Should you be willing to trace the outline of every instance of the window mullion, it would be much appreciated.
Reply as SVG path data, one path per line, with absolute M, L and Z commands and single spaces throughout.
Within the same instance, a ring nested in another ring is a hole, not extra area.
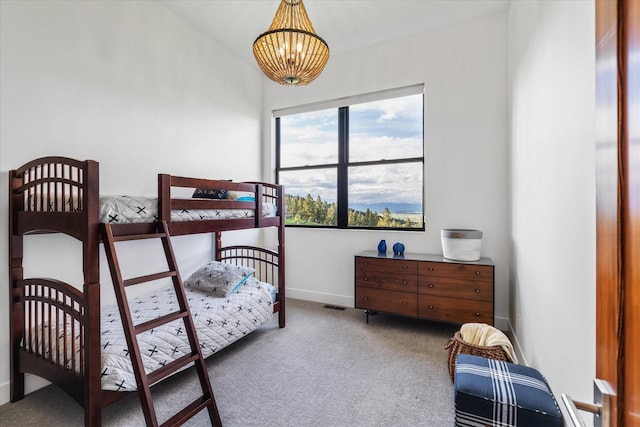
M 340 107 L 338 117 L 338 141 L 339 149 L 337 179 L 337 192 L 338 228 L 348 228 L 348 162 L 349 158 L 348 145 L 348 132 L 349 134 L 348 120 L 349 114 L 348 107 Z

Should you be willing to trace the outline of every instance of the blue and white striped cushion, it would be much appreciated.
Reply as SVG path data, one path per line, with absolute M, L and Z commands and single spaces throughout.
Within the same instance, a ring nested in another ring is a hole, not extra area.
M 537 370 L 526 366 L 464 354 L 458 354 L 455 372 L 455 404 L 456 426 L 473 427 L 495 426 L 504 427 L 522 427 L 555 426 L 562 427 L 563 423 L 561 413 L 545 379 Z

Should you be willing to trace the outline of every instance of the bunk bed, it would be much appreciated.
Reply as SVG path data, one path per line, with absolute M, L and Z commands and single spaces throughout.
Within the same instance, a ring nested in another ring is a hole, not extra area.
M 245 285 L 270 290 L 268 305 L 271 313 L 278 313 L 279 327 L 285 327 L 284 226 L 284 194 L 282 186 L 256 182 L 245 183 L 173 176 L 159 173 L 157 199 L 116 198 L 116 204 L 125 203 L 134 215 L 120 215 L 113 209 L 113 198 L 100 197 L 99 164 L 93 160 L 80 161 L 63 157 L 45 157 L 31 161 L 9 173 L 9 224 L 11 379 L 11 402 L 24 398 L 24 374 L 31 373 L 44 378 L 60 387 L 85 409 L 85 425 L 100 426 L 102 409 L 134 391 L 131 386 L 123 387 L 115 380 L 106 386 L 103 348 L 105 318 L 118 313 L 101 313 L 99 260 L 100 256 L 101 224 L 109 222 L 114 234 L 150 233 L 160 223 L 165 223 L 171 236 L 213 232 L 215 238 L 215 262 L 235 265 L 253 270 L 255 277 Z M 50 232 L 66 234 L 82 242 L 83 274 L 84 284 L 79 288 L 55 279 L 23 277 L 23 235 Z M 223 246 L 222 234 L 226 231 L 273 226 L 277 231 L 277 250 L 250 246 Z M 207 356 L 217 351 L 257 327 L 262 319 L 250 319 L 256 324 L 228 339 L 228 344 L 211 344 Z M 223 306 L 237 296 L 243 298 L 255 291 L 235 293 L 219 300 Z M 203 294 L 187 294 L 190 304 L 206 300 Z M 230 322 L 217 310 L 221 323 Z M 233 193 L 239 197 L 218 198 Z M 216 304 L 204 302 L 208 310 Z

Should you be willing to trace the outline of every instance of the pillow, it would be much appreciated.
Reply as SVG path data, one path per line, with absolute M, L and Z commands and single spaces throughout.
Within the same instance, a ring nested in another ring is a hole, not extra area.
M 230 191 L 229 190 L 227 197 L 229 199 L 239 201 L 255 201 L 255 194 L 252 192 Z
M 194 272 L 184 283 L 186 287 L 210 293 L 216 296 L 225 297 L 234 292 L 250 277 L 255 273 L 254 269 L 247 267 L 215 261 L 208 262 L 208 264 Z
M 195 189 L 192 198 L 197 198 L 218 199 L 226 199 L 228 194 L 228 190 L 222 189 L 213 189 L 201 188 L 199 189 Z

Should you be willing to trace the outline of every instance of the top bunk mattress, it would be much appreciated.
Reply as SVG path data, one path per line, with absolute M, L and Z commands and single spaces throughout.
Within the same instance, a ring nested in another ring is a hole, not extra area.
M 158 199 L 151 197 L 125 196 L 101 196 L 100 201 L 100 222 L 114 224 L 143 223 L 154 222 L 158 220 Z M 255 217 L 255 209 L 183 209 L 171 211 L 171 218 L 172 222 L 250 218 Z M 277 210 L 276 205 L 272 203 L 262 203 L 262 217 L 275 217 Z

